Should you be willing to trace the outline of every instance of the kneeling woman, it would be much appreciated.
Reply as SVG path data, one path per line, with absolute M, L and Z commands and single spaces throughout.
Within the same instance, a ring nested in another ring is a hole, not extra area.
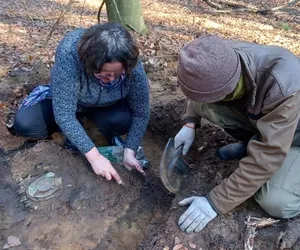
M 87 135 L 77 117 L 79 113 L 83 113 L 96 124 L 100 132 L 111 145 L 114 136 L 126 134 L 124 157 L 124 164 L 130 168 L 139 168 L 139 164 L 135 157 L 135 153 L 145 132 L 149 118 L 149 94 L 147 78 L 141 63 L 138 59 L 139 51 L 129 32 L 124 29 L 122 25 L 115 23 L 97 24 L 87 29 L 78 29 L 71 32 L 64 37 L 57 47 L 54 66 L 51 71 L 51 79 L 49 85 L 37 87 L 22 103 L 15 117 L 13 129 L 17 135 L 27 137 L 44 138 L 58 131 L 62 131 L 71 143 L 82 152 L 90 163 L 95 173 L 104 177 L 108 180 L 114 179 L 121 184 L 121 178 L 108 160 L 100 154 L 92 141 Z

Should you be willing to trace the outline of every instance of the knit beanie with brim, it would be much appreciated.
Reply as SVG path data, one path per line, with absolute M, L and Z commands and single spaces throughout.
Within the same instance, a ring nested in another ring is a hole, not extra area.
M 229 46 L 226 42 L 214 35 L 204 35 L 185 45 L 180 52 L 177 72 L 178 82 L 183 92 L 189 99 L 200 102 L 214 103 L 221 100 L 235 89 L 241 75 L 241 63 L 238 55 L 233 48 Z

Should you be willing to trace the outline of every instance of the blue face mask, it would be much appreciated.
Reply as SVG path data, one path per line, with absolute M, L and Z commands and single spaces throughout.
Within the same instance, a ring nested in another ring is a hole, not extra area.
M 106 83 L 105 83 L 100 79 L 96 78 L 100 84 L 102 86 L 108 89 L 111 89 L 117 87 L 122 83 L 126 76 L 124 72 L 120 77 L 110 82 Z

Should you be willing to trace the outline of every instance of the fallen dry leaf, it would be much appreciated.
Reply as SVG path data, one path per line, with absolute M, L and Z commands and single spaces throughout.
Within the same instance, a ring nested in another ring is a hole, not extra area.
M 168 250 L 171 249 L 167 246 L 166 246 L 162 249 L 164 250 Z
M 44 149 L 45 145 L 43 143 L 39 143 L 37 144 L 33 147 L 33 151 L 36 152 L 40 152 L 44 150 L 45 148 Z
M 189 250 L 181 244 L 177 244 L 179 245 L 175 245 L 173 248 L 173 250 Z
M 4 102 L 0 101 L 0 109 L 2 110 L 6 109 L 6 104 Z
M 178 244 L 174 246 L 173 249 L 174 250 L 181 250 L 183 246 L 182 244 Z
M 20 245 L 21 245 L 21 241 L 15 236 L 9 236 L 7 239 L 7 241 L 3 247 L 3 249 L 7 249 L 11 247 L 16 247 Z
M 17 97 L 21 97 L 22 96 L 23 88 L 19 87 L 18 87 L 13 90 L 13 94 Z
M 21 241 L 15 236 L 9 236 L 7 242 L 11 247 L 15 247 L 21 245 Z
M 194 249 L 197 247 L 194 243 L 190 242 L 188 243 L 191 248 Z
M 180 239 L 177 237 L 175 237 L 174 240 L 174 245 L 177 245 L 181 243 Z

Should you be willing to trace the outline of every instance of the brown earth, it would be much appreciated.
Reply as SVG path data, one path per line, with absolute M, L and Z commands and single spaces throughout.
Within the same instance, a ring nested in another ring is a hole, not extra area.
M 159 160 L 167 139 L 174 136 L 181 126 L 181 117 L 184 110 L 185 100 L 176 82 L 176 65 L 178 52 L 184 43 L 203 33 L 214 33 L 223 37 L 240 39 L 259 43 L 279 45 L 287 48 L 299 56 L 300 52 L 299 34 L 300 28 L 300 7 L 290 7 L 287 12 L 275 15 L 258 15 L 246 13 L 236 13 L 222 14 L 209 7 L 202 1 L 187 1 L 172 0 L 154 1 L 142 0 L 145 19 L 150 31 L 146 36 L 135 36 L 140 45 L 142 59 L 150 79 L 151 99 L 151 120 L 143 144 L 147 156 L 152 163 L 145 179 L 135 172 L 129 172 L 123 168 L 116 166 L 126 185 L 120 186 L 94 175 L 83 157 L 74 155 L 62 149 L 52 141 L 46 140 L 37 142 L 11 136 L 4 126 L 6 116 L 9 110 L 15 109 L 20 101 L 34 86 L 47 82 L 56 44 L 68 31 L 80 26 L 88 26 L 96 22 L 98 1 L 89 0 L 73 4 L 65 17 L 54 32 L 46 45 L 47 36 L 61 11 L 66 8 L 68 0 L 15 1 L 8 0 L 0 2 L 0 53 L 0 160 L 1 164 L 0 177 L 0 247 L 4 244 L 8 236 L 13 235 L 19 237 L 22 243 L 17 249 L 49 249 L 54 250 L 101 249 L 173 249 L 176 236 L 186 248 L 191 249 L 191 242 L 199 249 L 208 250 L 243 249 L 243 241 L 245 230 L 245 216 L 268 217 L 251 198 L 225 216 L 219 216 L 199 234 L 185 234 L 179 231 L 176 222 L 185 209 L 177 206 L 179 199 L 192 195 L 204 195 L 224 178 L 230 175 L 238 165 L 237 161 L 223 162 L 214 156 L 216 148 L 234 140 L 221 130 L 209 124 L 205 124 L 198 132 L 196 140 L 186 159 L 192 166 L 191 172 L 184 181 L 180 192 L 176 196 L 166 191 L 159 178 Z M 259 234 L 255 239 L 255 249 L 277 249 L 276 245 L 282 245 L 281 249 L 300 249 L 300 219 L 296 218 L 290 221 L 282 220 L 275 226 L 260 229 Z M 44 202 L 20 202 L 25 197 L 22 187 L 45 171 L 51 171 L 63 178 L 63 187 L 60 196 Z M 244 2 L 263 7 L 275 7 L 287 1 L 270 1 L 248 0 Z M 100 135 L 92 126 L 88 126 L 89 133 L 98 145 L 102 144 Z M 107 20 L 103 10 L 100 20 Z

